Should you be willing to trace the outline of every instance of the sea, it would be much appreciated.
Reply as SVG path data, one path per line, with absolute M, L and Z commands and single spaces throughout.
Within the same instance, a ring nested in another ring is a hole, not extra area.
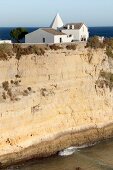
M 113 37 L 113 27 L 89 27 L 89 32 L 91 37 L 97 35 L 97 36 L 101 36 L 108 37 L 108 38 Z M 5 39 L 10 40 L 11 39 L 10 35 L 10 31 L 15 28 L 13 27 L 0 27 L 0 39 L 3 40 L 7 40 Z M 39 28 L 37 27 L 26 27 L 26 28 L 28 32 L 29 33 L 36 30 L 37 29 Z M 21 41 L 24 42 L 24 39 Z

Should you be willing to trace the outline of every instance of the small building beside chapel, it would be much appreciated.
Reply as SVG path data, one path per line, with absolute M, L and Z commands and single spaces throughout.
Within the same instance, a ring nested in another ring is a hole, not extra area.
M 65 25 L 64 24 L 59 14 L 57 14 L 52 23 L 50 26 L 51 27 L 44 28 L 40 28 L 35 31 L 32 32 L 26 35 L 25 36 L 25 43 L 29 43 L 46 44 L 51 44 L 64 43 L 68 43 L 76 41 L 87 41 L 89 37 L 88 27 L 83 23 L 69 23 Z
M 64 43 L 73 41 L 72 40 L 72 36 L 70 39 L 70 37 L 68 38 L 67 34 L 64 33 L 56 30 L 52 28 L 39 28 L 39 29 L 26 35 L 25 38 L 25 42 L 28 43 L 38 43 L 43 44 L 43 43 L 47 44 L 51 44 L 56 43 L 54 44 L 60 43 Z

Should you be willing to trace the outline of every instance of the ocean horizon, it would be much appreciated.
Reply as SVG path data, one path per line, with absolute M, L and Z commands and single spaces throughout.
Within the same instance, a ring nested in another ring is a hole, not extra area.
M 107 38 L 113 37 L 113 26 L 108 27 L 106 26 L 104 27 L 88 27 L 89 29 L 90 37 L 97 35 L 98 36 L 103 36 Z M 0 27 L 0 39 L 3 40 L 10 40 L 11 39 L 10 36 L 10 31 L 15 28 L 17 27 Z M 23 27 L 26 28 L 28 30 L 28 34 L 29 33 L 36 30 L 37 29 L 41 27 Z

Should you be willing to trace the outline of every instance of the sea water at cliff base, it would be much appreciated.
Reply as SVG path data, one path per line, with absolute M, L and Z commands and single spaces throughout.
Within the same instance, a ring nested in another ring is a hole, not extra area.
M 7 168 L 7 170 L 77 170 L 113 170 L 113 139 L 111 139 L 99 143 L 99 141 L 97 144 L 89 146 L 85 145 L 82 147 L 76 148 L 78 147 L 72 147 L 68 148 L 61 152 L 65 154 L 59 154 L 59 153 L 54 156 L 48 158 L 44 158 L 39 160 L 37 159 L 29 161 L 28 162 Z M 66 154 L 69 153 L 70 153 L 70 151 L 75 151 L 70 154 Z

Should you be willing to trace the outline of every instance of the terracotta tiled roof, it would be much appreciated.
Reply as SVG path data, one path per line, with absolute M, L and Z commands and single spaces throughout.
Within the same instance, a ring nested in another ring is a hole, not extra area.
M 52 34 L 55 35 L 67 35 L 64 33 L 51 28 L 42 28 L 42 30 Z

